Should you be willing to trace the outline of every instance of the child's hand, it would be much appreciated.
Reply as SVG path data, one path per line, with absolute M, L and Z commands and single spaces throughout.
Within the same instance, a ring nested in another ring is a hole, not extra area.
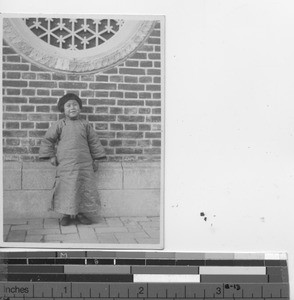
M 56 157 L 52 157 L 50 160 L 50 162 L 53 166 L 57 166 L 58 165 L 57 158 Z
M 97 172 L 98 168 L 98 161 L 97 160 L 93 160 L 93 168 L 94 172 Z

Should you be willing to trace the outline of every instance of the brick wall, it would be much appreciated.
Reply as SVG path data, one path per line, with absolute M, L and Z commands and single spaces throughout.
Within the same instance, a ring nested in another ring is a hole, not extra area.
M 42 69 L 24 59 L 4 42 L 3 47 L 3 152 L 5 161 L 33 161 L 38 160 L 38 153 L 41 140 L 51 123 L 62 117 L 58 112 L 56 105 L 59 98 L 67 92 L 74 92 L 82 98 L 84 108 L 82 116 L 92 124 L 106 150 L 109 161 L 153 161 L 160 160 L 161 148 L 162 94 L 162 67 L 161 30 L 159 22 L 144 45 L 123 63 L 100 74 L 72 75 L 59 74 Z

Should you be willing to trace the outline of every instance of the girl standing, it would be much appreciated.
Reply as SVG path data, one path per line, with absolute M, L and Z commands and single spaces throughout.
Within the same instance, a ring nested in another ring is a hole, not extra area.
M 98 211 L 100 206 L 100 202 L 98 192 L 96 187 L 94 171 L 98 169 L 97 160 L 105 158 L 105 152 L 92 126 L 85 120 L 80 118 L 80 114 L 82 107 L 82 101 L 77 95 L 69 93 L 60 98 L 58 105 L 59 111 L 64 113 L 64 118 L 56 122 L 48 129 L 42 141 L 38 156 L 42 159 L 50 159 L 51 164 L 57 167 L 55 186 L 53 197 L 52 206 L 53 210 L 62 214 L 61 225 L 66 226 L 70 224 L 72 214 L 81 224 L 91 224 L 91 222 L 85 215 L 85 213 L 94 213 Z

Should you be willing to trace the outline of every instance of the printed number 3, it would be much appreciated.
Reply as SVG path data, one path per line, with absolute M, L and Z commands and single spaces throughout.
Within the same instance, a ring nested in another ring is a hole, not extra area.
M 222 291 L 221 287 L 217 287 L 216 290 L 216 294 L 219 295 L 220 295 Z

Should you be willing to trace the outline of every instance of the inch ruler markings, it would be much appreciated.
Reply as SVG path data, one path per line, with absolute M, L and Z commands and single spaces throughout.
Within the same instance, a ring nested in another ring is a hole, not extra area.
M 23 252 L 10 252 L 0 251 L 0 299 L 45 299 L 114 299 L 118 298 L 135 299 L 139 298 L 150 299 L 270 299 L 289 299 L 289 282 L 286 256 L 282 254 L 268 255 L 222 254 L 180 253 L 149 252 L 68 251 L 54 252 L 31 251 Z

